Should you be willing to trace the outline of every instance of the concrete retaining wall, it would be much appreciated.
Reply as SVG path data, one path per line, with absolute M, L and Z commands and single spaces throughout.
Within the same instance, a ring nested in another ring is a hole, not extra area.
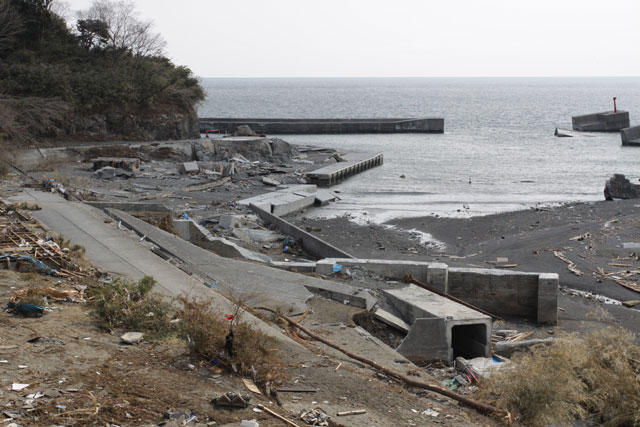
M 295 119 L 233 118 L 199 118 L 201 134 L 208 129 L 218 129 L 223 132 L 233 133 L 238 126 L 247 125 L 255 132 L 261 134 L 338 134 L 361 133 L 444 133 L 444 118 L 398 118 L 376 119 Z
M 640 146 L 640 126 L 633 126 L 620 130 L 622 143 L 623 146 Z
M 541 323 L 552 324 L 557 323 L 557 312 L 559 279 L 556 273 L 532 273 L 491 269 L 465 268 L 450 268 L 445 264 L 420 262 L 366 259 L 321 259 L 316 264 L 316 273 L 331 276 L 333 265 L 340 264 L 345 268 L 362 267 L 388 278 L 402 280 L 406 274 L 410 274 L 420 281 L 495 315 L 524 317 Z
M 84 202 L 87 204 L 100 209 L 104 210 L 108 208 L 128 212 L 171 212 L 171 210 L 165 206 L 159 203 L 146 203 L 124 202 Z
M 250 208 L 260 217 L 264 224 L 274 226 L 284 234 L 292 237 L 295 241 L 300 241 L 303 248 L 309 253 L 317 258 L 329 258 L 333 257 L 350 259 L 353 258 L 351 255 L 324 241 L 316 237 L 283 219 L 276 216 L 251 203 Z

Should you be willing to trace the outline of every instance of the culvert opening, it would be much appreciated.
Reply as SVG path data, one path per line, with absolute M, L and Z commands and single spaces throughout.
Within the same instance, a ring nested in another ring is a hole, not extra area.
M 452 346 L 454 357 L 461 357 L 468 359 L 485 356 L 485 352 L 487 339 L 487 329 L 485 324 L 471 324 L 469 325 L 461 325 L 453 326 L 451 332 Z

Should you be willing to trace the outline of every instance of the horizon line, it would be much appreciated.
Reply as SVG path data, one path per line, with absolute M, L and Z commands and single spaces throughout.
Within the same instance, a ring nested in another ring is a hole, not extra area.
M 640 78 L 640 75 L 593 75 L 571 76 L 567 75 L 557 76 L 529 76 L 521 75 L 502 76 L 498 75 L 492 76 L 239 76 L 241 77 L 221 76 L 214 77 L 208 76 L 196 76 L 200 78 L 213 79 L 403 79 L 446 78 L 450 79 L 465 78 L 530 78 L 532 79 L 537 78 L 541 79 L 552 78 L 557 78 L 561 79 L 566 78 Z

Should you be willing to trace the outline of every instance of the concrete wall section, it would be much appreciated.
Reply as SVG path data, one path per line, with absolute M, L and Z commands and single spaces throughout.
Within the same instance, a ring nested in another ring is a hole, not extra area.
M 122 211 L 137 212 L 171 212 L 171 210 L 162 204 L 158 203 L 146 203 L 142 202 L 138 203 L 134 202 L 111 202 L 93 201 L 85 202 L 85 203 L 96 208 L 104 210 L 108 208 L 115 209 Z
M 531 319 L 536 319 L 537 315 L 538 285 L 538 274 L 505 271 L 491 269 L 449 268 L 448 275 L 448 293 L 493 314 L 500 315 L 522 316 Z
M 640 146 L 640 126 L 634 126 L 620 130 L 622 143 L 623 146 Z
M 251 203 L 250 208 L 260 217 L 264 224 L 274 226 L 284 234 L 290 236 L 296 241 L 300 241 L 303 248 L 309 253 L 319 259 L 326 258 L 353 258 L 351 255 L 316 237 L 296 226 Z
M 238 126 L 248 125 L 254 132 L 264 134 L 338 134 L 361 133 L 444 133 L 444 118 L 398 118 L 376 119 L 285 119 L 245 118 L 199 118 L 200 130 L 202 134 L 208 129 L 218 129 L 222 132 L 233 133 Z
M 616 112 L 611 111 L 607 112 L 597 113 L 572 117 L 572 122 L 573 130 L 580 131 L 599 131 L 608 132 L 619 131 L 630 126 L 629 115 L 628 111 L 618 111 Z
M 545 324 L 556 324 L 558 320 L 558 299 L 559 277 L 557 273 L 548 274 L 540 274 L 538 278 L 538 290 L 537 313 L 537 322 Z

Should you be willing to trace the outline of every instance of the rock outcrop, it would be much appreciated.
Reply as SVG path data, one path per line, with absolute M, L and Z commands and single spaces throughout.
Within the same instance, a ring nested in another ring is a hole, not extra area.
M 621 199 L 632 199 L 640 197 L 640 185 L 632 184 L 623 174 L 615 174 L 605 183 L 604 195 L 606 200 L 613 200 L 614 198 Z

